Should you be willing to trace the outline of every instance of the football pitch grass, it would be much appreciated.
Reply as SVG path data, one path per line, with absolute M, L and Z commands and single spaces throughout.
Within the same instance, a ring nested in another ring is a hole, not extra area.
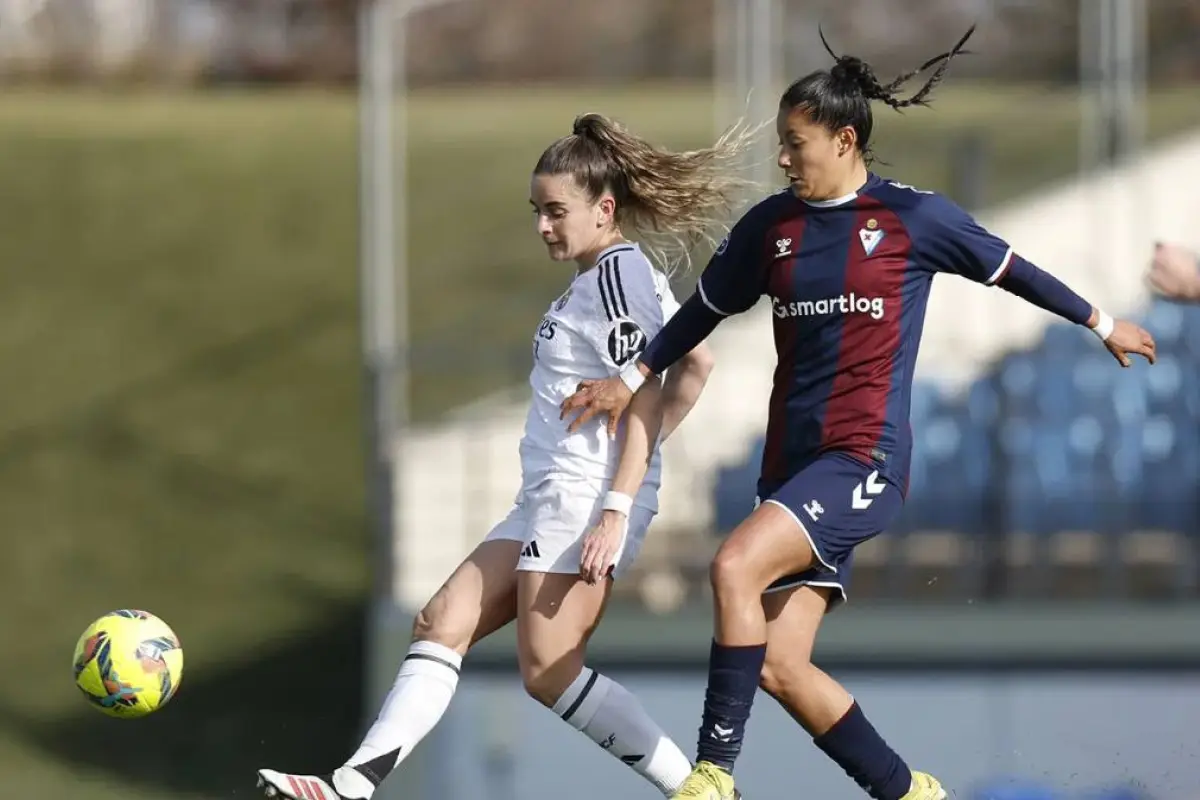
M 356 120 L 352 97 L 333 93 L 216 93 L 197 95 L 7 91 L 0 105 L 0 354 L 6 397 L 0 424 L 0 496 L 7 546 L 0 573 L 8 597 L 3 651 L 10 673 L 0 688 L 0 762 L 8 795 L 93 800 L 249 796 L 253 769 L 261 764 L 324 765 L 341 753 L 359 715 L 362 598 L 369 578 L 363 513 L 356 270 L 357 247 Z M 709 89 L 672 86 L 636 89 L 451 90 L 418 94 L 411 102 L 409 246 L 416 413 L 422 420 L 524 376 L 529 328 L 566 279 L 561 267 L 546 263 L 527 210 L 528 171 L 545 143 L 567 131 L 575 113 L 596 110 L 615 115 L 654 140 L 677 146 L 700 146 L 713 135 Z M 976 130 L 987 138 L 989 203 L 1008 199 L 1075 170 L 1078 114 L 1073 96 L 1034 88 L 946 86 L 932 110 L 878 114 L 877 147 L 886 174 L 930 188 L 950 188 L 949 153 L 962 132 Z M 180 692 L 165 712 L 137 722 L 112 721 L 88 709 L 72 683 L 69 662 L 76 635 L 97 615 L 118 607 L 143 607 L 167 619 L 184 641 L 186 672 Z M 1152 97 L 1148 128 L 1157 137 L 1200 123 L 1196 93 L 1165 92 Z

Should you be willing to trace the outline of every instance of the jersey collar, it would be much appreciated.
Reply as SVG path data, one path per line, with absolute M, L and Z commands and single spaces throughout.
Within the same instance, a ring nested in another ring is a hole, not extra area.
M 588 273 L 595 267 L 600 264 L 609 256 L 616 252 L 629 251 L 640 251 L 640 247 L 637 242 L 629 241 L 614 244 L 599 253 L 592 264 L 586 269 L 579 269 L 576 273 L 577 277 Z
M 639 249 L 637 242 L 627 241 L 612 245 L 598 254 L 593 265 L 598 264 L 614 252 Z
M 863 192 L 871 188 L 878 182 L 878 178 L 874 173 L 868 172 L 867 180 L 859 189 L 855 191 L 837 198 L 822 200 L 802 200 L 805 204 L 815 208 L 831 208 L 840 206 L 853 201 Z

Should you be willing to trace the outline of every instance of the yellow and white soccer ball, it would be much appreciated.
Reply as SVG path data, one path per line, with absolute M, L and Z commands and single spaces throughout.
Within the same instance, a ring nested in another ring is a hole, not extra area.
M 74 671 L 76 685 L 98 710 L 112 717 L 133 718 L 145 716 L 164 706 L 177 691 L 183 672 L 183 654 L 178 637 L 165 622 L 148 612 L 137 610 L 117 610 L 100 617 L 84 631 L 75 648 Z

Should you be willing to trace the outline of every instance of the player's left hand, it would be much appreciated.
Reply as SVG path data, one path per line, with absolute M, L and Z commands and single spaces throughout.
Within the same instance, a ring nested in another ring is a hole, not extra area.
M 595 585 L 610 574 L 615 565 L 623 546 L 628 527 L 627 517 L 619 511 L 604 510 L 597 524 L 586 536 L 583 542 L 580 567 L 580 575 L 589 585 Z
M 610 438 L 615 438 L 620 420 L 634 395 L 618 375 L 602 380 L 585 380 L 580 383 L 575 393 L 562 402 L 560 419 L 565 419 L 570 412 L 579 409 L 583 409 L 582 413 L 568 426 L 568 431 L 574 434 L 583 424 L 604 411 L 608 416 L 607 427 Z
M 1112 334 L 1104 342 L 1106 347 L 1123 367 L 1130 367 L 1132 363 L 1130 355 L 1135 354 L 1143 356 L 1151 364 L 1155 363 L 1156 357 L 1156 344 L 1151 334 L 1135 323 L 1125 320 L 1116 320 Z

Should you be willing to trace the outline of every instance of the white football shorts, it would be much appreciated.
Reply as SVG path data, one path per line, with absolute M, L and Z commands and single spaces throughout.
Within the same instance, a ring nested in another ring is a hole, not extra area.
M 603 497 L 609 485 L 586 480 L 552 476 L 521 491 L 509 513 L 485 536 L 485 541 L 496 540 L 519 541 L 524 545 L 516 569 L 520 571 L 575 574 L 579 572 L 583 539 L 599 519 Z M 648 528 L 657 512 L 635 501 L 627 521 L 628 527 L 623 546 L 616 556 L 613 577 L 618 577 L 633 563 L 641 549 Z M 639 493 L 638 500 L 645 500 L 646 489 Z

